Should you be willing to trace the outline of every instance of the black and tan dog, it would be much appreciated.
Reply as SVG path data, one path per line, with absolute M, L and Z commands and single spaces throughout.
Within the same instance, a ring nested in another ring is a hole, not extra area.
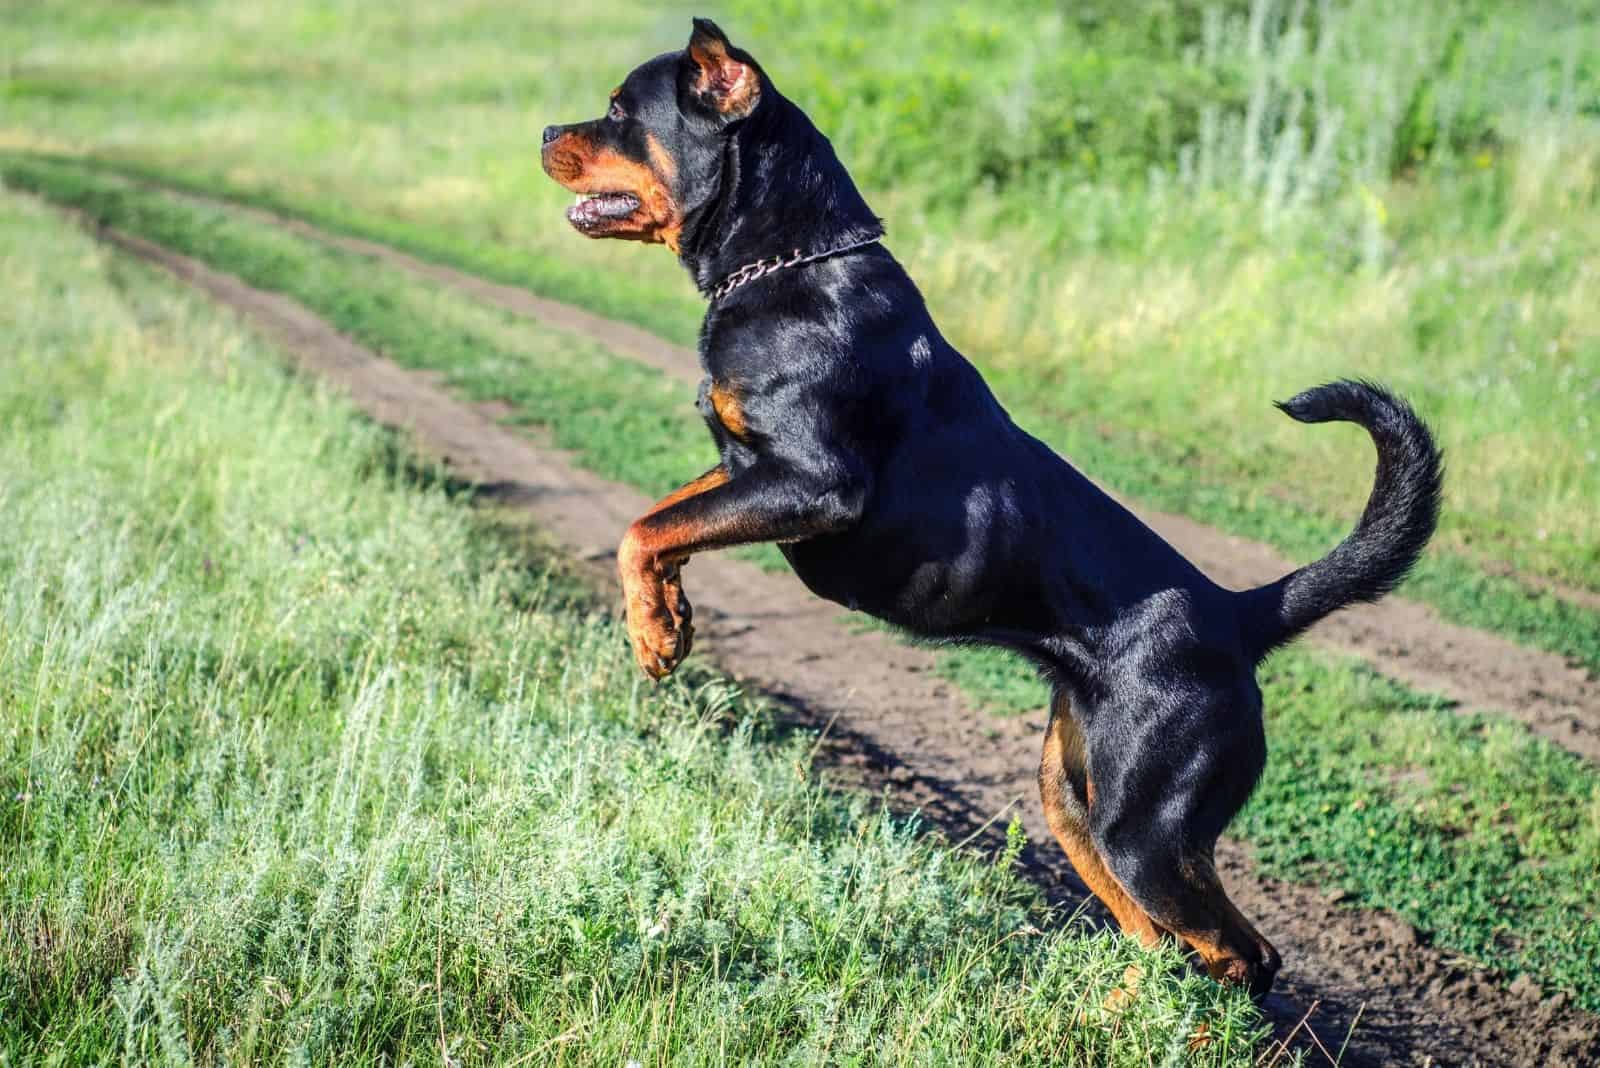
M 706 375 L 698 401 L 722 460 L 631 524 L 618 550 L 630 638 L 642 669 L 655 679 L 669 674 L 689 651 L 693 632 L 679 571 L 692 554 L 746 543 L 775 541 L 811 591 L 932 640 L 1004 645 L 1036 663 L 1055 689 L 1039 780 L 1047 820 L 1079 873 L 1127 931 L 1150 943 L 1168 932 L 1193 946 L 1214 976 L 1266 992 L 1280 957 L 1227 898 L 1212 864 L 1214 843 L 1255 786 L 1266 756 L 1256 664 L 1331 611 L 1387 593 L 1414 563 L 1435 528 L 1441 483 L 1440 458 L 1427 430 L 1405 403 L 1369 383 L 1341 381 L 1307 391 L 1280 407 L 1300 422 L 1352 421 L 1368 429 L 1378 448 L 1376 483 L 1357 529 L 1325 558 L 1258 590 L 1224 591 L 1055 453 L 1015 425 L 974 368 L 938 333 L 913 282 L 879 241 L 883 231 L 824 136 L 713 23 L 697 19 L 687 49 L 653 58 L 627 75 L 601 119 L 544 130 L 543 168 L 580 197 L 567 216 L 581 233 L 667 244 L 710 300 L 698 346 Z

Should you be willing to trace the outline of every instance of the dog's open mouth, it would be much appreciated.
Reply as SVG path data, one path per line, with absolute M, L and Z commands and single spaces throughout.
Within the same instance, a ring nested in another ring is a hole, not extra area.
M 567 209 L 567 216 L 572 225 L 581 230 L 592 228 L 602 222 L 626 217 L 639 209 L 640 201 L 632 194 L 621 192 L 605 192 L 589 194 L 578 193 L 576 202 Z

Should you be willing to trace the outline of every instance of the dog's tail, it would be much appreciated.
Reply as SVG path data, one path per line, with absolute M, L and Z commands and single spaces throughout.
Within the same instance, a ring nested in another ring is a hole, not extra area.
M 1441 499 L 1443 472 L 1441 454 L 1428 428 L 1405 401 L 1372 382 L 1343 380 L 1316 387 L 1276 406 L 1303 424 L 1346 420 L 1366 428 L 1378 449 L 1375 482 L 1365 509 L 1354 531 L 1326 556 L 1267 585 L 1241 594 L 1240 618 L 1245 644 L 1260 658 L 1294 638 L 1322 618 L 1352 603 L 1375 601 L 1398 585 L 1413 567 L 1436 528 Z

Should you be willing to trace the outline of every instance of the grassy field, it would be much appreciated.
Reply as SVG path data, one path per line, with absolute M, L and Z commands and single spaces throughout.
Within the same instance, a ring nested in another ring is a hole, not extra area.
M 0 362 L 0 614 L 0 848 L 24 860 L 0 870 L 0 1061 L 54 1048 L 83 1059 L 346 1059 L 737 1061 L 771 1045 L 806 1059 L 1160 1061 L 1204 1018 L 1230 1037 L 1201 1055 L 1241 1064 L 1256 1017 L 1163 959 L 1136 1016 L 1113 1028 L 1073 1029 L 1136 951 L 1050 922 L 1002 865 L 952 855 L 866 804 L 820 789 L 805 770 L 805 743 L 775 734 L 754 703 L 703 671 L 657 692 L 637 686 L 613 627 L 337 401 L 291 380 L 245 331 L 9 194 L 0 212 L 1 330 L 15 339 Z M 945 0 L 918 6 L 731 2 L 713 13 L 834 136 L 949 335 L 973 357 L 1023 424 L 1118 491 L 1313 558 L 1350 528 L 1371 480 L 1358 430 L 1307 431 L 1266 403 L 1337 373 L 1374 375 L 1411 394 L 1446 444 L 1451 475 L 1442 535 L 1406 591 L 1445 613 L 1599 668 L 1600 489 L 1600 12 L 1580 2 L 1379 4 L 1164 0 L 1018 6 L 1003 18 Z M 584 305 L 691 344 L 702 306 L 665 252 L 579 240 L 560 216 L 568 196 L 537 172 L 537 129 L 591 114 L 636 59 L 683 44 L 689 11 L 615 0 L 574 13 L 487 0 L 448 6 L 289 0 L 275 6 L 0 0 L 0 177 L 296 297 L 362 342 L 543 429 L 597 472 L 660 493 L 709 464 L 709 444 L 681 388 L 612 354 L 274 229 L 126 181 L 138 175 L 280 209 Z M 1509 722 L 1464 716 L 1348 662 L 1295 649 L 1264 669 L 1274 761 L 1236 828 L 1266 873 L 1335 888 L 1407 918 L 1432 942 L 1600 1011 L 1600 773 Z M 1038 709 L 1038 684 L 1001 656 L 960 654 L 942 661 L 960 688 L 998 710 Z
M 951 2 L 853 7 L 849 20 L 811 0 L 714 11 L 838 140 L 950 335 L 976 359 L 1024 421 L 1118 488 L 1309 555 L 1358 510 L 1369 478 L 1354 434 L 1313 434 L 1275 417 L 1266 402 L 1336 373 L 1372 374 L 1411 394 L 1439 428 L 1455 473 L 1433 568 L 1414 589 L 1458 618 L 1555 647 L 1580 623 L 1540 621 L 1512 603 L 1523 591 L 1484 577 L 1507 572 L 1600 590 L 1600 466 L 1592 410 L 1600 393 L 1600 291 L 1591 253 L 1600 243 L 1600 23 L 1593 8 L 1575 3 L 1420 3 L 1402 15 L 1372 0 L 1331 4 L 1158 2 L 974 14 Z M 559 214 L 564 194 L 536 172 L 535 133 L 545 121 L 590 115 L 634 59 L 682 44 L 686 12 L 614 1 L 582 14 L 490 3 L 451 6 L 306 3 L 257 8 L 227 3 L 138 8 L 104 2 L 31 4 L 7 13 L 0 139 L 16 148 L 93 152 L 397 238 L 690 340 L 699 306 L 670 256 L 576 240 Z
M 1274 756 L 1266 779 L 1234 832 L 1255 845 L 1264 871 L 1300 881 L 1339 886 L 1357 903 L 1395 910 L 1436 942 L 1511 974 L 1526 972 L 1550 989 L 1567 991 L 1588 1008 L 1600 1011 L 1600 933 L 1590 921 L 1600 903 L 1600 772 L 1514 724 L 1493 718 L 1465 718 L 1437 700 L 1388 683 L 1354 664 L 1303 650 L 1275 656 L 1263 673 Z M 227 212 L 66 170 L 43 169 L 40 187 L 134 230 L 217 264 L 261 286 L 290 293 L 360 340 L 408 366 L 435 371 L 466 397 L 509 404 L 511 419 L 548 428 L 557 442 L 601 474 L 659 493 L 706 464 L 709 447 L 677 384 L 602 349 L 427 285 L 395 271 Z M 945 672 L 976 697 L 1001 707 L 1038 710 L 1044 695 L 1024 668 L 994 655 L 944 654 Z
M 1217 1065 L 1250 1064 L 1258 1020 L 1248 1003 L 1160 957 L 1044 913 L 1008 864 L 955 854 L 868 803 L 820 787 L 807 768 L 808 740 L 776 735 L 756 704 L 708 673 L 658 689 L 639 685 L 618 629 L 448 494 L 401 446 L 334 397 L 283 373 L 274 354 L 226 316 L 99 248 L 45 208 L 0 195 L 0 328 L 7 337 L 0 405 L 0 735 L 0 1060 L 8 1063 L 203 1062 L 624 1064 L 815 1062 L 892 1063 L 1163 1063 L 1204 1020 L 1216 1042 L 1186 1055 Z M 1115 1021 L 1094 1015 L 1099 1001 L 1139 959 L 1151 970 L 1134 1005 Z

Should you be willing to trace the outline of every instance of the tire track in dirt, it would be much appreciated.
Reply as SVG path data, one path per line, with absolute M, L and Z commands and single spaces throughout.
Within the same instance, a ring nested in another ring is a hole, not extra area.
M 775 696 L 799 722 L 824 730 L 823 760 L 860 786 L 889 787 L 897 806 L 916 808 L 954 837 L 993 834 L 1015 805 L 1034 843 L 1025 859 L 1061 903 L 1082 902 L 1086 895 L 1055 850 L 1035 799 L 1034 781 L 1043 717 L 997 718 L 970 709 L 935 673 L 932 655 L 875 632 L 859 633 L 841 623 L 839 609 L 813 597 L 794 580 L 724 556 L 697 557 L 688 572 L 708 653 L 727 671 Z M 1600 1056 L 1600 1021 L 1551 998 L 1543 1001 L 1500 986 L 1471 965 L 1423 943 L 1408 924 L 1383 912 L 1339 908 L 1312 888 L 1257 879 L 1242 846 L 1224 839 L 1217 860 L 1236 900 L 1280 946 L 1287 964 L 1268 1006 L 1282 1036 L 1312 1009 L 1311 1027 L 1332 1050 L 1358 1018 L 1345 1064 L 1425 1064 L 1582 1065 Z M 457 473 L 495 491 L 498 502 L 526 509 L 541 527 L 578 556 L 600 583 L 615 584 L 610 562 L 597 560 L 594 546 L 607 545 L 651 502 L 644 495 L 585 472 L 566 457 L 442 392 L 427 375 L 404 370 L 352 342 L 302 306 L 131 235 L 100 229 L 102 238 L 165 269 L 238 312 L 291 355 L 304 370 L 344 388 L 371 418 L 407 431 Z
M 1378 604 L 1353 607 L 1319 622 L 1305 640 L 1361 658 L 1382 673 L 1416 689 L 1445 696 L 1463 710 L 1508 715 L 1560 746 L 1591 761 L 1600 762 L 1600 678 L 1554 654 L 1525 647 L 1487 632 L 1449 622 L 1422 603 L 1391 597 Z M 607 348 L 696 387 L 702 374 L 696 354 L 636 327 L 415 256 L 374 241 L 330 232 L 300 219 L 193 193 L 179 193 L 184 199 L 231 211 L 341 250 L 368 257 L 509 311 L 594 340 Z M 1268 545 L 1227 534 L 1182 515 L 1149 510 L 1117 497 L 1221 586 L 1240 590 L 1270 582 L 1297 566 Z

